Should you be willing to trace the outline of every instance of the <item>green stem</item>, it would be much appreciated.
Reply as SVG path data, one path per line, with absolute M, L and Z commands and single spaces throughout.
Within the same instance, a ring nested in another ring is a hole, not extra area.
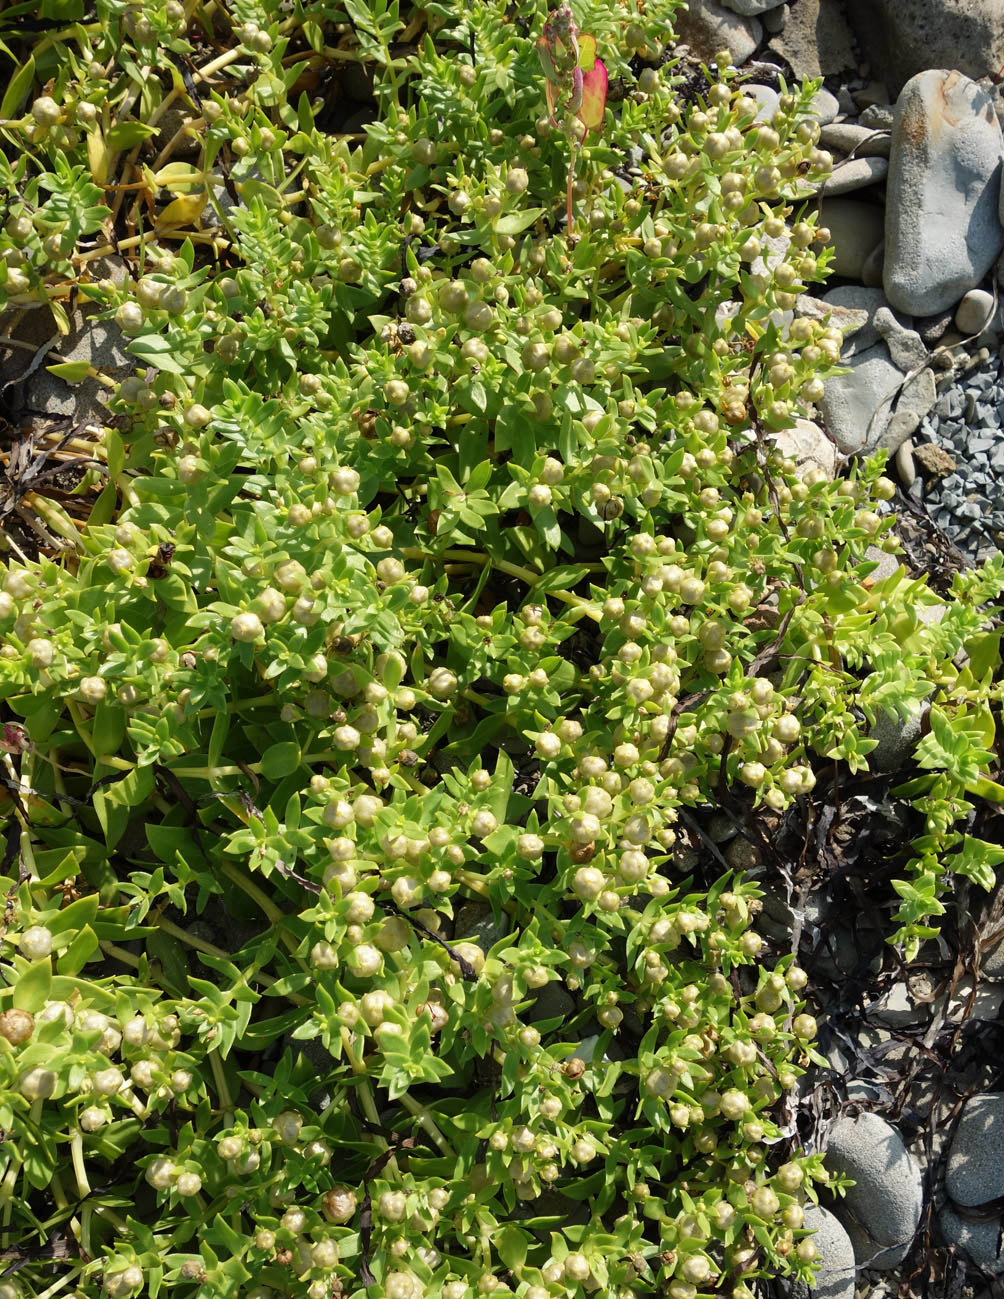
M 195 937 L 161 915 L 151 917 L 159 927 L 185 944 L 222 960 L 230 960 L 230 953 L 204 940 Z M 254 977 L 268 988 L 279 981 L 253 965 L 242 974 L 247 981 Z M 286 998 L 295 1004 L 305 1006 L 313 1004 L 310 1000 L 297 993 L 291 992 L 286 994 Z
M 79 705 L 70 698 L 67 702 L 67 707 L 77 733 L 94 759 L 98 757 L 94 747 L 90 732 L 80 710 Z M 109 759 L 112 765 L 117 765 L 115 759 Z M 135 764 L 129 764 L 130 769 Z
M 26 797 L 32 787 L 34 755 L 27 752 L 22 759 L 22 768 L 20 777 L 16 771 L 9 753 L 3 755 L 4 764 L 13 782 L 12 787 L 19 790 Z M 32 879 L 38 881 L 39 875 L 34 856 L 28 822 L 23 818 L 19 809 L 15 806 L 15 814 L 21 828 L 19 843 L 22 862 L 29 872 Z
M 68 1206 L 68 1200 L 58 1170 L 54 1170 L 49 1185 L 49 1189 L 58 1210 L 65 1210 Z
M 569 237 L 573 234 L 573 180 L 576 157 L 576 149 L 573 143 L 571 151 L 566 188 L 566 199 L 567 233 Z
M 71 1138 L 71 1156 L 79 1197 L 84 1200 L 91 1192 L 91 1191 L 84 1161 L 83 1140 L 82 1135 L 78 1129 Z
M 532 588 L 546 576 L 507 561 L 494 558 L 480 551 L 455 549 L 437 553 L 430 552 L 416 547 L 403 547 L 400 553 L 406 558 L 425 559 L 436 562 L 463 562 L 484 566 L 490 564 L 500 571 L 520 579 Z M 582 610 L 581 616 L 588 616 L 598 623 L 603 615 L 591 602 L 570 592 L 558 590 L 550 590 L 546 593 L 563 602 Z
M 263 774 L 263 768 L 260 761 L 239 766 L 231 764 L 211 767 L 169 767 L 173 775 L 184 778 L 213 780 L 221 776 L 237 776 L 249 773 Z M 301 755 L 301 764 L 306 765 L 337 760 L 345 755 L 336 750 L 327 750 L 319 752 Z M 123 769 L 132 769 L 136 764 L 104 758 L 103 761 L 119 766 Z
M 0 1186 L 0 1202 L 9 1207 L 22 1163 L 22 1158 L 10 1144 L 7 1148 L 11 1151 L 10 1158 L 10 1164 Z M 10 1220 L 5 1215 L 5 1223 Z
M 207 1052 L 220 1101 L 220 1107 L 224 1114 L 226 1125 L 231 1126 L 233 1122 L 233 1101 L 219 1054 L 215 1048 Z
M 83 1264 L 71 1264 L 68 1273 L 36 1295 L 36 1299 L 49 1299 L 66 1286 L 73 1283 L 83 1268 Z M 74 1231 L 76 1237 L 79 1225 Z M 74 1219 L 73 1224 L 78 1220 Z
M 245 876 L 230 862 L 219 862 L 219 870 L 230 879 L 258 904 L 273 925 L 280 925 L 283 919 L 282 913 L 260 888 Z
M 117 1214 L 105 1205 L 99 1203 L 94 1206 L 94 1212 L 100 1216 L 108 1220 L 119 1234 L 128 1237 L 131 1233 L 127 1223 Z
M 370 1082 L 366 1079 L 360 1079 L 358 1090 L 364 1114 L 371 1123 L 381 1126 L 380 1116 L 376 1107 L 374 1094 Z
M 134 969 L 138 969 L 140 965 L 140 959 L 122 947 L 107 940 L 100 940 L 100 946 L 102 951 Z
M 343 1048 L 357 1081 L 357 1092 L 365 1116 L 370 1122 L 378 1127 L 382 1126 L 375 1102 L 372 1086 L 366 1076 L 367 1066 L 357 1051 L 352 1040 L 352 1035 L 348 1027 L 343 1025 L 340 1030 L 340 1036 Z M 389 1144 L 375 1132 L 372 1136 L 373 1141 L 381 1150 L 386 1150 Z M 396 1159 L 392 1157 L 388 1162 L 388 1168 L 397 1169 Z
M 88 1257 L 93 1257 L 94 1253 L 91 1242 L 91 1229 L 93 1206 L 90 1201 L 85 1201 L 81 1209 L 80 1244 L 82 1252 Z
M 406 1091 L 398 1098 L 405 1108 L 409 1110 L 422 1128 L 432 1139 L 443 1154 L 451 1158 L 455 1158 L 455 1153 L 447 1140 L 434 1121 L 428 1108 L 418 1102 Z
M 261 706 L 275 706 L 276 696 L 273 692 L 229 705 L 231 712 L 241 712 Z M 214 707 L 199 710 L 194 713 L 195 719 L 215 718 L 219 710 Z

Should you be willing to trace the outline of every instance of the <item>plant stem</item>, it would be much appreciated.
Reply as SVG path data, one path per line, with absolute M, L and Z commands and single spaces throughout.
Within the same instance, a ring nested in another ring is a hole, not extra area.
M 422 1128 L 432 1139 L 443 1154 L 451 1158 L 455 1158 L 455 1153 L 447 1140 L 434 1121 L 428 1108 L 417 1102 L 406 1090 L 398 1099 L 414 1116 Z
M 456 549 L 435 553 L 414 547 L 403 547 L 400 552 L 405 558 L 426 559 L 436 562 L 459 561 L 481 566 L 490 565 L 507 574 L 519 578 L 532 588 L 545 576 L 508 561 L 496 559 L 480 551 Z M 589 601 L 570 592 L 552 589 L 547 594 L 582 611 L 580 616 L 587 616 L 598 622 L 602 616 L 599 610 Z
M 82 1270 L 82 1264 L 71 1264 L 68 1273 L 36 1295 L 36 1299 L 49 1299 L 66 1286 L 74 1282 L 76 1278 Z M 75 1217 L 70 1224 L 75 1237 L 79 1238 L 80 1225 Z
M 206 941 L 193 936 L 160 914 L 151 917 L 157 925 L 185 944 L 222 960 L 231 960 L 230 954 L 218 947 Z M 278 980 L 251 965 L 248 970 L 243 972 L 243 977 L 248 980 L 255 978 L 267 987 L 272 987 Z M 286 999 L 297 1005 L 306 1006 L 313 1004 L 309 999 L 295 992 L 286 993 Z
M 220 1107 L 223 1112 L 226 1124 L 229 1128 L 233 1122 L 233 1101 L 218 1050 L 212 1048 L 207 1054 L 209 1059 L 220 1102 Z
M 573 233 L 573 180 L 576 157 L 576 149 L 573 143 L 571 151 L 566 188 L 567 233 L 570 237 Z
M 85 1198 L 91 1193 L 91 1189 L 88 1178 L 84 1161 L 83 1142 L 82 1134 L 77 1129 L 73 1134 L 70 1141 L 72 1163 L 75 1175 L 78 1193 L 81 1199 Z
M 116 1213 L 104 1204 L 99 1203 L 94 1206 L 94 1212 L 109 1221 L 114 1227 L 119 1234 L 127 1237 L 131 1234 L 126 1222 Z
M 118 945 L 107 940 L 103 940 L 99 942 L 101 950 L 123 963 L 137 970 L 140 965 L 140 959 Z

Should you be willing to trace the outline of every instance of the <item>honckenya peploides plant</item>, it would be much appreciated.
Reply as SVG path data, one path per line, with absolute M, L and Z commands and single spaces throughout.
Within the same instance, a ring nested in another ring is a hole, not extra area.
M 717 821 L 769 855 L 782 828 L 804 829 L 815 792 L 866 769 L 877 717 L 932 706 L 906 809 L 915 839 L 902 864 L 897 942 L 920 945 L 955 873 L 992 883 L 996 848 L 956 829 L 976 800 L 1004 797 L 994 777 L 1000 634 L 985 629 L 1004 584 L 999 563 L 934 592 L 901 569 L 875 582 L 868 546 L 894 550 L 881 462 L 860 463 L 836 483 L 785 458 L 773 439 L 816 402 L 840 355 L 840 330 L 801 310 L 830 257 L 813 201 L 831 160 L 819 147 L 810 86 L 786 88 L 769 123 L 725 55 L 681 84 L 666 59 L 673 0 L 623 0 L 549 18 L 544 3 L 236 0 L 234 5 L 96 0 L 85 16 L 65 2 L 45 31 L 5 29 L 0 181 L 10 201 L 0 233 L 0 308 L 66 329 L 81 302 L 134 368 L 108 372 L 46 354 L 52 374 L 111 394 L 95 428 L 39 425 L 34 451 L 67 458 L 59 494 L 32 478 L 0 580 L 0 740 L 5 848 L 0 881 L 0 1299 L 176 1295 L 180 1299 L 533 1299 L 749 1298 L 760 1277 L 813 1277 L 817 1249 L 803 1222 L 828 1173 L 801 1126 L 797 1082 L 819 1055 L 806 971 L 757 932 L 760 888 L 708 848 Z M 624 94 L 602 114 L 606 69 Z M 568 203 L 594 195 L 573 236 Z

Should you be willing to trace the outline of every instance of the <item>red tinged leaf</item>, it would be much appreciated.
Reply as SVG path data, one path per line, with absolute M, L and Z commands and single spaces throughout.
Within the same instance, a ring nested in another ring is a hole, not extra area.
M 605 66 L 601 60 L 597 59 L 590 70 L 583 74 L 581 105 L 578 110 L 578 117 L 587 129 L 601 130 L 603 124 L 608 84 L 608 76 Z

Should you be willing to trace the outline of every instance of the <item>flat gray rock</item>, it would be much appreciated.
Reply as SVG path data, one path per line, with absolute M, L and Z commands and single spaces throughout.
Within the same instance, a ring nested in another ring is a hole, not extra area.
M 800 295 L 796 303 L 797 315 L 839 329 L 844 337 L 842 357 L 856 350 L 853 345 L 859 335 L 865 331 L 869 324 L 869 315 L 867 311 L 828 302 L 824 299 Z M 872 345 L 877 341 L 877 337 L 871 337 L 868 345 Z
M 94 320 L 92 311 L 74 316 L 71 320 L 71 333 L 59 339 L 43 365 L 35 371 L 26 384 L 25 395 L 26 404 L 53 415 L 74 416 L 77 422 L 102 425 L 107 419 L 106 405 L 113 391 L 91 377 L 73 385 L 49 373 L 45 366 L 53 364 L 84 361 L 109 377 L 120 381 L 136 369 L 136 361 L 124 351 L 128 341 L 113 320 Z
M 827 430 L 841 452 L 850 455 L 876 448 L 880 443 L 889 420 L 893 402 L 900 392 L 903 382 L 903 374 L 893 363 L 883 342 L 847 359 L 848 373 L 830 377 L 825 381 L 823 397 L 820 404 Z
M 894 454 L 915 433 L 924 418 L 933 407 L 937 398 L 936 381 L 932 370 L 926 367 L 905 383 L 895 404 L 895 409 L 888 422 L 880 440 L 880 444 Z
M 824 196 L 836 196 L 862 189 L 884 180 L 889 170 L 889 162 L 885 157 L 857 157 L 835 163 L 831 173 L 822 184 L 821 191 Z
M 772 444 L 785 456 L 794 459 L 800 473 L 813 469 L 819 469 L 831 480 L 835 478 L 837 451 L 833 443 L 816 423 L 807 419 L 797 418 L 793 427 L 779 431 L 771 435 Z M 733 843 L 746 842 L 736 838 Z
M 815 1232 L 813 1239 L 821 1256 L 822 1262 L 812 1287 L 796 1282 L 791 1286 L 791 1299 L 854 1299 L 856 1267 L 853 1246 L 847 1233 L 837 1218 L 823 1207 L 809 1204 L 805 1211 L 805 1227 Z
M 824 88 L 820 88 L 816 93 L 811 102 L 810 107 L 812 115 L 822 126 L 826 126 L 834 121 L 839 112 L 839 102 L 835 96 Z
M 673 19 L 677 39 L 687 44 L 699 58 L 709 62 L 722 48 L 729 48 L 734 65 L 742 65 L 760 45 L 763 33 L 762 25 L 756 17 L 746 18 L 712 0 L 692 0 L 688 10 L 679 10 Z
M 920 737 L 923 706 L 918 703 L 910 707 L 908 716 L 904 719 L 890 712 L 877 712 L 875 724 L 869 730 L 869 737 L 877 741 L 877 746 L 868 754 L 869 769 L 873 771 L 896 771 L 915 749 Z
M 830 240 L 835 252 L 832 264 L 833 273 L 847 279 L 860 281 L 864 265 L 869 255 L 882 243 L 884 236 L 884 214 L 881 206 L 861 200 L 841 197 L 823 198 L 820 225 L 830 230 Z
M 886 104 L 872 104 L 861 112 L 858 120 L 862 126 L 866 126 L 870 129 L 890 132 L 895 120 L 896 110 L 894 105 Z
M 767 11 L 762 15 L 762 20 L 765 31 L 770 35 L 775 35 L 783 31 L 788 19 L 790 8 L 788 4 L 780 4 L 775 8 Z
M 1004 141 L 989 91 L 957 72 L 933 69 L 914 76 L 901 93 L 892 134 L 885 225 L 884 290 L 893 307 L 913 315 L 931 315 L 955 304 L 970 289 L 976 287 L 999 255 L 1004 240 L 999 213 L 1001 163 Z
M 960 1249 L 979 1267 L 989 1274 L 997 1276 L 1004 1274 L 1004 1249 L 998 1252 L 997 1243 L 1000 1225 L 996 1217 L 989 1222 L 971 1221 L 962 1218 L 946 1205 L 939 1214 L 940 1227 L 947 1243 Z
M 1001 1157 L 1004 1152 L 1004 1093 L 990 1093 L 972 1097 L 965 1103 L 950 1147 L 945 1183 L 948 1193 L 959 1206 L 974 1207 L 1004 1195 L 1004 1161 Z
M 1004 977 L 1004 940 L 1000 940 L 984 957 L 982 963 L 982 969 L 985 974 L 995 978 Z
M 865 317 L 865 323 L 845 338 L 843 357 L 867 350 L 881 340 L 882 336 L 875 325 L 876 314 L 883 309 L 889 309 L 889 305 L 881 288 L 847 284 L 828 290 L 819 301 L 828 308 Z M 912 323 L 910 318 L 898 314 L 894 317 L 904 329 L 909 329 Z
M 906 374 L 925 364 L 928 358 L 928 352 L 918 333 L 902 324 L 900 318 L 886 305 L 878 309 L 874 314 L 873 323 L 877 331 L 888 347 L 891 361 Z
M 975 1020 L 995 1021 L 1000 1017 L 1001 1009 L 1004 1004 L 1004 985 L 981 977 L 974 986 L 972 977 L 967 975 L 959 980 L 948 1003 L 948 1018 L 957 1022 L 968 1016 Z M 945 1001 L 943 996 L 938 1003 L 939 1007 Z
M 834 123 L 821 128 L 819 143 L 820 147 L 830 150 L 835 150 L 858 158 L 873 157 L 889 158 L 890 146 L 890 138 L 887 132 L 873 129 L 849 122 Z
M 887 994 L 869 1008 L 871 1017 L 891 1027 L 899 1027 L 915 1025 L 926 1021 L 929 1011 L 926 1005 L 917 1003 L 905 980 L 898 980 L 892 986 Z
M 827 1146 L 827 1163 L 833 1169 L 854 1179 L 855 1183 L 835 1208 L 852 1240 L 857 1264 L 885 1271 L 896 1266 L 906 1257 L 919 1224 L 923 1205 L 923 1186 L 920 1166 L 906 1150 L 899 1132 L 881 1116 L 866 1112 L 855 1118 L 840 1118 L 829 1131 Z

